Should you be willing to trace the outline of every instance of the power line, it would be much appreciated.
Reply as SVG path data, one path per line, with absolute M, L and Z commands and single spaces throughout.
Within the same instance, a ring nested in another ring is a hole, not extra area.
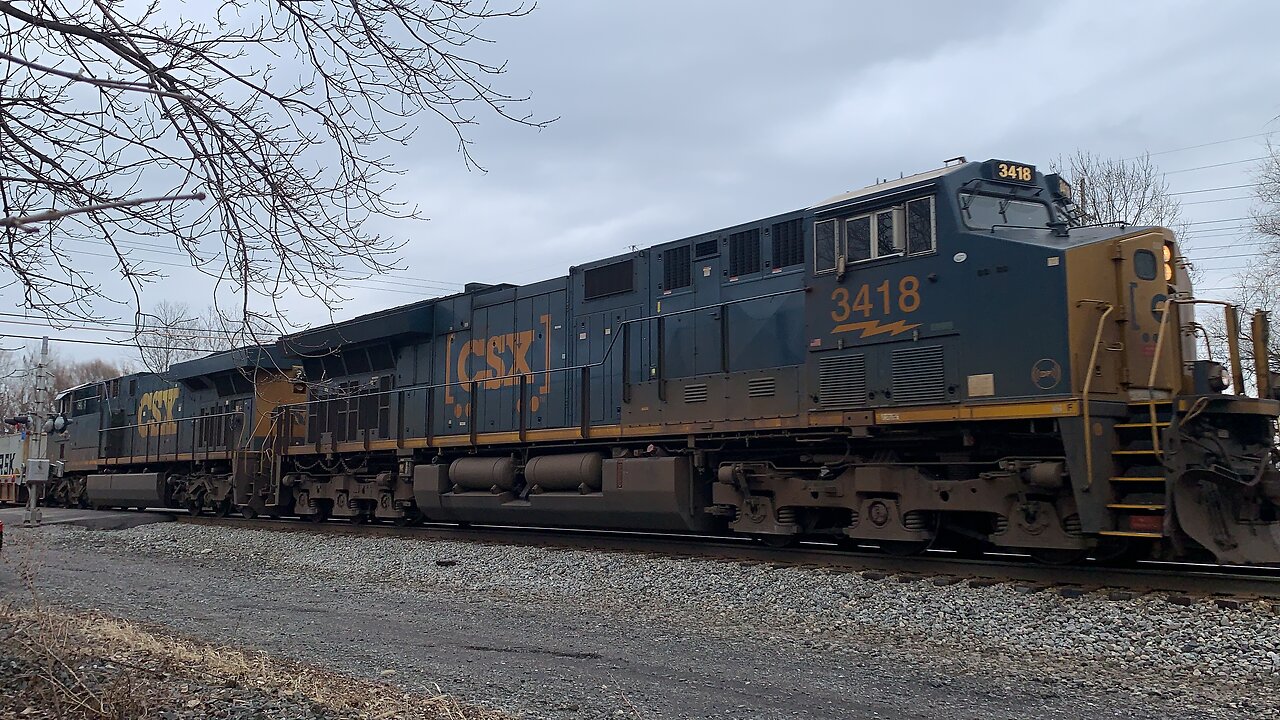
M 1224 202 L 1231 201 L 1245 200 L 1254 198 L 1254 196 L 1236 196 L 1234 197 L 1222 198 L 1216 199 L 1190 202 L 1180 203 L 1183 206 Z
M 40 336 L 6 333 L 0 332 L 0 338 L 9 338 L 31 340 L 42 340 L 47 337 L 48 341 L 75 344 L 83 344 L 119 347 L 119 342 L 91 340 L 89 339 L 69 338 L 50 336 Z M 192 348 L 175 347 L 149 344 L 139 344 L 134 346 L 149 349 L 180 351 L 188 351 Z
M 82 325 L 56 325 L 34 321 L 10 320 L 0 319 L 0 324 L 38 327 L 56 331 L 76 330 L 93 332 L 102 331 L 106 334 L 116 333 L 123 335 L 131 335 L 133 339 L 122 341 L 134 345 L 133 340 L 148 334 L 155 335 L 162 335 L 167 333 L 170 329 L 145 329 L 139 332 L 129 332 Z M 232 335 L 222 335 L 205 332 L 193 333 L 189 331 L 171 332 L 169 337 L 161 338 L 167 340 L 206 340 L 213 341 L 230 339 Z
M 1133 160 L 1140 159 L 1144 156 L 1157 156 L 1224 144 L 1250 139 L 1268 136 L 1280 131 L 1270 131 L 1268 132 L 1209 142 L 1196 145 L 1149 153 L 1128 159 Z
M 1225 186 L 1195 190 L 1167 193 L 1173 196 L 1204 193 L 1246 188 L 1256 187 L 1256 184 L 1249 183 L 1241 185 Z
M 424 300 L 428 291 L 435 290 L 445 292 L 454 292 L 447 288 L 433 288 L 425 286 L 416 286 L 406 283 L 397 283 L 393 281 L 381 281 L 374 279 L 370 279 L 363 281 L 348 281 L 341 285 L 355 289 L 361 289 L 410 295 Z M 189 263 L 179 263 L 167 262 L 148 258 L 136 261 L 162 266 L 194 269 L 198 266 Z M 420 287 L 423 292 L 416 292 L 408 290 L 400 290 L 388 287 L 366 287 L 366 283 L 379 283 L 377 282 L 390 283 L 410 287 Z M 76 251 L 78 254 L 117 260 L 116 256 L 103 253 L 98 253 L 83 251 Z
M 1186 225 L 1197 225 L 1212 224 L 1228 222 L 1237 222 L 1243 220 L 1252 220 L 1252 216 L 1247 216 L 1241 217 L 1220 219 L 1186 223 Z
M 1264 156 L 1255 158 L 1239 160 L 1200 166 L 1161 173 L 1164 175 L 1177 174 L 1194 171 L 1241 164 L 1266 160 L 1270 156 Z

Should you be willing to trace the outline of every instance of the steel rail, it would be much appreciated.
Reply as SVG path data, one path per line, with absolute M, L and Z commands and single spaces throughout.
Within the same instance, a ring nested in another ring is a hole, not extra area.
M 465 526 L 438 524 L 405 527 L 385 524 L 352 525 L 340 519 L 317 523 L 286 519 L 274 520 L 208 516 L 177 516 L 181 524 L 365 537 L 390 537 L 630 553 L 820 569 L 836 572 L 864 572 L 883 577 L 896 576 L 900 581 L 929 580 L 941 586 L 966 581 L 976 585 L 1014 583 L 1027 592 L 1054 589 L 1066 595 L 1105 590 L 1125 590 L 1140 593 L 1173 593 L 1176 598 L 1207 597 L 1280 600 L 1280 567 L 1219 566 L 1183 563 L 1147 562 L 1135 567 L 1118 567 L 1095 562 L 1069 566 L 1043 565 L 1023 556 L 991 553 L 981 559 L 961 558 L 948 551 L 930 551 L 922 555 L 903 557 L 890 555 L 871 548 L 847 549 L 819 542 L 803 542 L 793 547 L 772 549 L 750 538 L 619 531 L 477 525 Z

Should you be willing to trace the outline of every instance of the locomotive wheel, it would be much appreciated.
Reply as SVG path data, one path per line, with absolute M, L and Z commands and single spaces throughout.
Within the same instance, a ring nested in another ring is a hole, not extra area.
M 232 504 L 229 499 L 225 499 L 217 504 L 214 510 L 214 514 L 218 517 L 224 518 L 229 516 L 232 509 Z
M 255 519 L 258 515 L 258 513 L 252 506 L 246 505 L 240 508 L 240 512 L 243 517 L 250 520 Z
M 768 547 L 781 549 L 782 548 L 791 547 L 799 543 L 799 536 L 792 534 L 787 535 L 769 534 L 761 534 L 756 536 L 757 540 Z
M 896 557 L 906 557 L 916 555 L 925 551 L 931 545 L 930 541 L 925 540 L 923 541 L 881 541 L 877 543 L 883 553 Z
M 1107 542 L 1098 546 L 1093 553 L 1093 557 L 1103 564 L 1115 566 L 1128 566 L 1133 564 L 1144 557 L 1144 551 L 1149 551 L 1148 547 L 1140 543 L 1136 543 L 1126 538 L 1107 538 Z
M 415 509 L 407 510 L 405 515 L 394 519 L 394 524 L 399 527 L 407 527 L 421 524 L 425 519 L 421 512 Z
M 321 524 L 328 520 L 329 516 L 329 511 L 327 507 L 321 506 L 317 508 L 317 512 L 311 514 L 307 517 L 312 523 Z
M 201 515 L 204 509 L 203 504 L 203 498 L 196 496 L 198 497 L 189 498 L 186 504 L 187 512 L 193 517 Z
M 1080 549 L 1044 548 L 1027 549 L 1028 554 L 1038 563 L 1053 566 L 1063 566 L 1077 564 L 1086 559 L 1088 555 L 1088 551 Z

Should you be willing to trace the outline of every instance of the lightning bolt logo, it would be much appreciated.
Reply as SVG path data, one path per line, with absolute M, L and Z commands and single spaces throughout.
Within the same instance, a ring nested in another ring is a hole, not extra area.
M 886 334 L 895 336 L 921 326 L 917 324 L 907 324 L 905 320 L 901 320 L 883 324 L 878 320 L 840 324 L 832 330 L 833 334 L 846 332 L 861 331 L 860 338 L 866 338 Z

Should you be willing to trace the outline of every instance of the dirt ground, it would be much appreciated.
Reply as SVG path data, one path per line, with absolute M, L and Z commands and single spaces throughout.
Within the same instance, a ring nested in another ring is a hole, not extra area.
M 29 583 L 44 603 L 77 610 L 89 610 L 280 659 L 322 667 L 341 682 L 387 681 L 408 692 L 443 692 L 461 701 L 531 718 L 942 718 L 1084 718 L 1250 717 L 1249 713 L 1188 709 L 1171 698 L 1138 697 L 1119 687 L 1087 686 L 1050 677 L 1028 678 L 993 658 L 989 671 L 955 670 L 947 657 L 906 656 L 878 643 L 818 650 L 776 631 L 744 632 L 742 624 L 675 623 L 598 605 L 586 596 L 578 603 L 558 604 L 445 586 L 401 588 L 354 578 L 349 581 L 286 571 L 259 572 L 243 563 L 211 554 L 183 564 L 157 553 L 122 551 L 118 545 L 92 540 L 111 533 L 55 528 L 27 538 L 27 558 L 39 564 L 26 583 L 17 560 L 18 533 L 10 532 L 0 563 L 0 598 L 20 608 L 30 604 Z

